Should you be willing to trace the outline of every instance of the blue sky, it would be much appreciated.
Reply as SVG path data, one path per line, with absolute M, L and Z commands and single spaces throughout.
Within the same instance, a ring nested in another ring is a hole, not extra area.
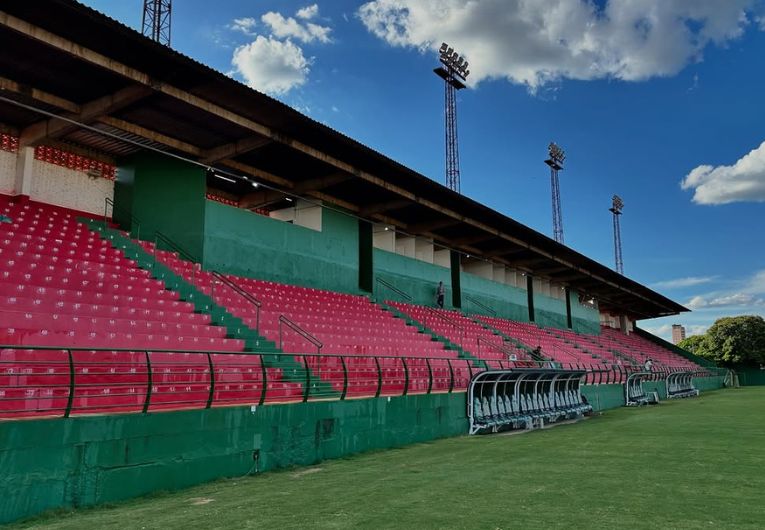
M 551 231 L 549 174 L 543 160 L 551 139 L 567 149 L 567 168 L 561 173 L 562 205 L 566 244 L 612 267 L 613 263 L 610 199 L 615 192 L 625 200 L 622 222 L 625 274 L 695 309 L 691 314 L 646 322 L 642 325 L 666 337 L 671 323 L 681 323 L 700 332 L 721 315 L 765 314 L 765 145 L 764 89 L 765 13 L 761 0 L 624 0 L 528 2 L 513 0 L 457 0 L 294 1 L 175 0 L 172 44 L 175 49 L 273 96 L 438 181 L 443 181 L 443 84 L 432 72 L 439 43 L 446 39 L 471 62 L 471 87 L 458 94 L 462 192 L 548 235 Z M 131 26 L 139 28 L 142 1 L 87 0 L 87 4 Z

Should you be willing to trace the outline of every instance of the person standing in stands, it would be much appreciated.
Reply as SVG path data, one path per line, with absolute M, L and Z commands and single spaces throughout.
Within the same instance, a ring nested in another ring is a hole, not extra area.
M 652 368 L 653 362 L 651 358 L 647 358 L 644 365 L 644 368 L 646 372 L 650 372 Z
M 445 288 L 442 281 L 439 281 L 436 294 L 437 296 L 437 304 L 442 310 L 444 306 L 444 304 Z

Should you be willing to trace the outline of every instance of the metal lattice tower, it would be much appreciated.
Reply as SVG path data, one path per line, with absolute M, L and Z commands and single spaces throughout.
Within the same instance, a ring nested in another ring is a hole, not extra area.
M 562 244 L 564 243 L 563 224 L 561 206 L 560 189 L 558 172 L 563 169 L 563 163 L 565 160 L 565 153 L 559 146 L 551 142 L 548 147 L 549 158 L 544 162 L 550 167 L 551 173 L 552 214 L 553 220 L 553 236 L 555 241 Z
M 609 210 L 613 215 L 614 246 L 615 258 L 615 267 L 617 272 L 623 275 L 624 274 L 620 224 L 620 218 L 624 204 L 620 196 L 614 195 L 612 199 L 612 206 Z
M 143 5 L 142 34 L 163 45 L 170 46 L 171 28 L 171 12 L 172 0 L 144 0 Z
M 460 170 L 457 125 L 457 108 L 456 95 L 457 91 L 467 87 L 463 82 L 469 74 L 468 63 L 464 58 L 455 53 L 454 49 L 443 43 L 439 50 L 439 59 L 444 66 L 434 69 L 435 73 L 445 81 L 445 141 L 446 163 L 446 186 L 457 192 L 460 192 Z

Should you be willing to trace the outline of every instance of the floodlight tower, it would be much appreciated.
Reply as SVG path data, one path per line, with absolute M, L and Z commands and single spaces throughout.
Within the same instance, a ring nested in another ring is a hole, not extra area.
M 446 186 L 457 192 L 460 192 L 460 174 L 457 127 L 456 91 L 466 88 L 464 82 L 469 74 L 468 63 L 450 47 L 446 43 L 442 43 L 439 52 L 439 59 L 443 66 L 434 69 L 435 73 L 445 81 L 445 132 L 446 154 Z
M 620 228 L 620 215 L 622 215 L 622 209 L 624 206 L 623 200 L 615 194 L 612 198 L 612 206 L 609 210 L 613 215 L 614 246 L 615 258 L 615 263 L 616 271 L 621 274 L 624 275 L 623 265 L 622 248 Z
M 144 0 L 143 5 L 142 34 L 166 46 L 170 46 L 171 24 L 171 10 L 172 0 Z
M 552 214 L 553 218 L 553 234 L 555 241 L 562 244 L 564 243 L 562 215 L 558 172 L 563 169 L 563 163 L 566 157 L 563 149 L 551 141 L 548 147 L 548 153 L 549 157 L 545 162 L 551 169 Z

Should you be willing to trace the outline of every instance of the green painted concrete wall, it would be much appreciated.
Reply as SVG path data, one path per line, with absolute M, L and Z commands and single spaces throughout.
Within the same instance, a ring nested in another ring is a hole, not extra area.
M 534 297 L 535 322 L 539 325 L 563 329 L 567 329 L 567 317 L 565 300 L 560 300 L 545 296 L 535 292 Z
M 202 168 L 171 158 L 145 152 L 120 162 L 119 183 L 115 197 L 116 209 L 129 211 L 140 223 L 140 239 L 153 240 L 155 231 L 161 232 L 200 260 L 203 255 L 205 213 L 206 175 Z M 134 233 L 137 228 L 133 226 L 130 230 Z M 121 220 L 119 212 L 116 217 Z
M 446 289 L 445 307 L 452 307 L 451 276 L 451 269 L 375 248 L 374 257 L 375 276 L 383 279 L 413 297 L 414 303 L 422 305 L 434 306 L 436 298 L 436 288 L 439 281 L 443 281 Z M 386 289 L 381 289 L 378 283 L 375 288 L 377 296 L 382 299 L 401 300 L 396 298 L 396 294 Z
M 765 385 L 765 370 L 747 369 L 737 370 L 737 374 L 739 379 L 739 384 L 743 386 L 756 386 Z
M 94 416 L 78 418 L 6 422 L 0 423 L 0 480 L 4 493 L 0 498 L 0 523 L 34 515 L 49 509 L 86 506 L 116 501 L 163 490 L 175 490 L 218 478 L 244 475 L 254 470 L 253 451 L 260 450 L 259 472 L 292 465 L 306 465 L 363 451 L 388 448 L 467 433 L 465 393 L 456 393 L 257 407 L 255 411 L 245 407 L 135 415 Z
M 322 209 L 322 231 L 317 231 L 260 215 L 213 201 L 206 201 L 205 216 L 205 239 L 204 264 L 206 268 L 255 278 L 352 293 L 359 293 L 359 280 L 358 221 L 354 218 L 332 210 Z
M 384 449 L 451 436 L 464 435 L 467 431 L 465 393 L 454 393 L 267 406 L 222 408 L 205 410 L 0 422 L 0 480 L 4 494 L 0 498 L 0 524 L 31 516 L 50 509 L 80 507 L 122 500 L 162 490 L 176 490 L 218 478 L 240 476 L 255 472 L 254 452 L 259 451 L 258 472 L 294 465 L 309 465 L 324 460 L 376 449 Z M 582 392 L 597 411 L 624 406 L 623 385 L 584 386 Z M 723 377 L 695 380 L 700 391 L 721 388 Z M 655 388 L 663 396 L 662 382 L 648 384 L 648 390 Z
M 462 272 L 461 281 L 463 297 L 462 304 L 463 310 L 469 313 L 480 314 L 487 314 L 488 312 L 477 304 L 471 302 L 470 298 L 475 299 L 494 310 L 498 317 L 524 322 L 528 322 L 527 292 L 519 288 L 499 283 L 468 273 Z
M 599 335 L 601 331 L 599 311 L 595 308 L 583 305 L 579 303 L 579 293 L 570 290 L 570 302 L 572 318 L 572 328 L 575 332 Z
M 593 407 L 594 411 L 601 411 L 624 406 L 625 402 L 624 395 L 624 386 L 619 384 L 605 384 L 601 385 L 587 385 L 582 387 L 582 394 Z

